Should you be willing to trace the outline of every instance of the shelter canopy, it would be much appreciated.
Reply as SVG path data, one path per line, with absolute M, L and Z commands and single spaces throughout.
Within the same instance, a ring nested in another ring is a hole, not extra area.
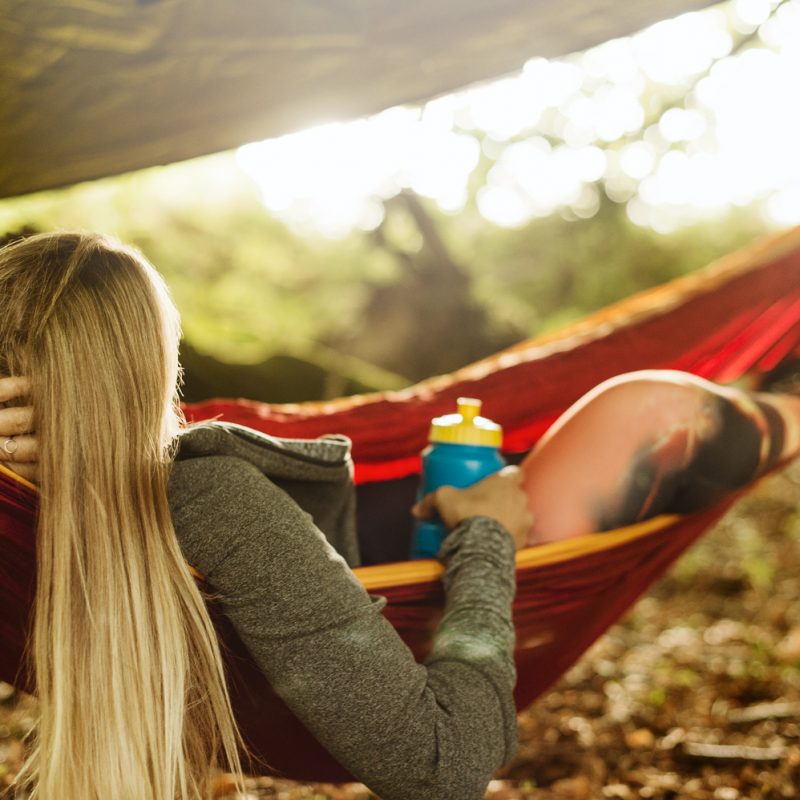
M 265 0 L 6 0 L 0 26 L 0 197 L 17 195 L 207 154 L 324 122 L 369 114 L 397 104 L 419 101 L 518 69 L 528 57 L 567 54 L 634 31 L 658 20 L 709 4 L 704 0 L 569 0 L 457 0 L 298 0 L 276 3 Z

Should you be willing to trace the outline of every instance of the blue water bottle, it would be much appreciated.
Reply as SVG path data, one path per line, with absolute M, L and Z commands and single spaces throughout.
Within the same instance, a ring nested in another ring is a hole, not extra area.
M 479 415 L 482 401 L 471 398 L 457 398 L 458 412 L 432 419 L 428 445 L 422 453 L 422 475 L 418 495 L 418 499 L 444 485 L 465 488 L 506 466 L 499 451 L 502 441 L 502 428 L 497 424 Z M 415 523 L 411 558 L 435 558 L 448 531 L 439 518 Z

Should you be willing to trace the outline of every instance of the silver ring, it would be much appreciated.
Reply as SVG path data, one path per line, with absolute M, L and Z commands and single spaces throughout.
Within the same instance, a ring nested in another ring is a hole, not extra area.
M 7 437 L 3 445 L 3 449 L 8 456 L 13 456 L 17 451 L 19 446 L 17 442 L 14 437 Z

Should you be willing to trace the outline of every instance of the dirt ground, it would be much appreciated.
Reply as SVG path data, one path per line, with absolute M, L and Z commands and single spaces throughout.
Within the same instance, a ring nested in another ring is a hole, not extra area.
M 519 717 L 521 746 L 516 758 L 489 787 L 486 800 L 581 800 L 638 798 L 716 800 L 800 798 L 800 462 L 763 483 L 696 546 L 635 607 L 626 618 L 607 633 L 551 692 Z M 0 683 L 0 786 L 10 783 L 24 751 L 20 741 L 35 714 L 35 703 Z M 304 785 L 264 778 L 253 781 L 249 796 L 279 800 L 369 800 L 374 796 L 362 785 Z

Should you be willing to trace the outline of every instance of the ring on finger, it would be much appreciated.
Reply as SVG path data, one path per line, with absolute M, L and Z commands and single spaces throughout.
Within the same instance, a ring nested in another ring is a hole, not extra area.
M 12 456 L 17 452 L 19 445 L 14 437 L 6 437 L 6 438 L 2 446 L 2 448 L 7 455 Z

